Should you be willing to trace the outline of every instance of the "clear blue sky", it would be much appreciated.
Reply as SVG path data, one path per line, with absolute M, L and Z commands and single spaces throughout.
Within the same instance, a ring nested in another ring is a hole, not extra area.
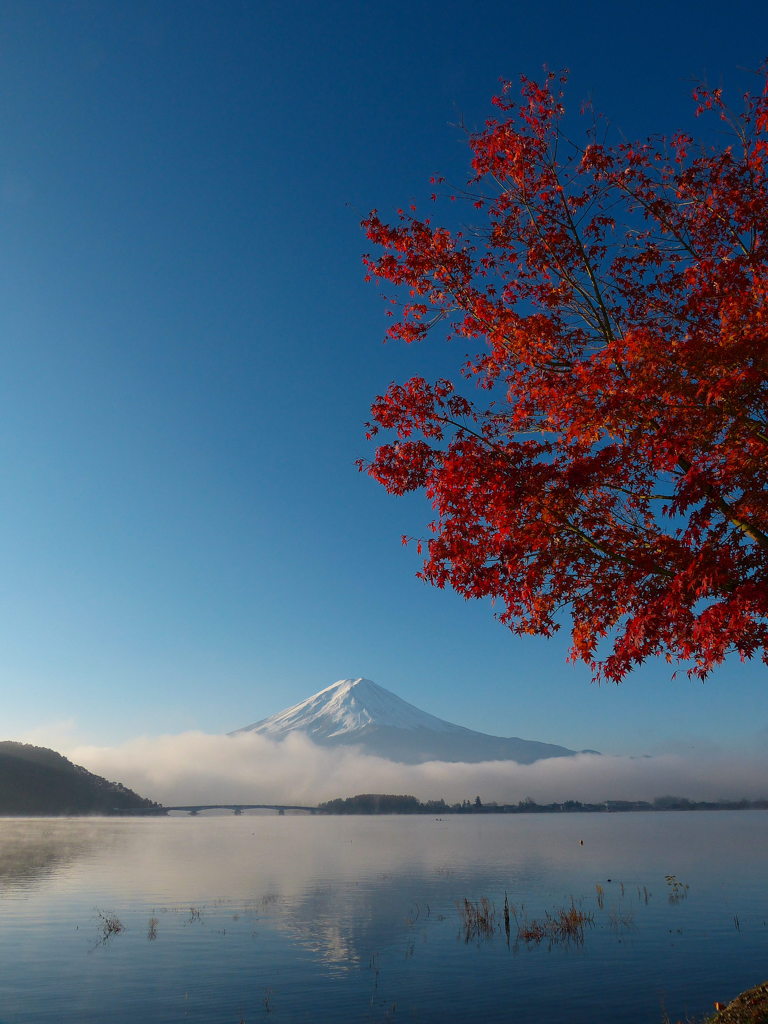
M 591 686 L 585 670 L 564 665 L 565 640 L 516 639 L 494 621 L 487 606 L 473 605 L 415 581 L 417 555 L 399 545 L 401 533 L 420 534 L 428 513 L 422 499 L 397 501 L 355 470 L 354 459 L 368 453 L 362 430 L 372 396 L 434 356 L 380 343 L 386 325 L 378 294 L 362 281 L 360 218 L 374 205 L 384 212 L 427 196 L 432 173 L 464 181 L 468 155 L 458 122 L 479 126 L 500 78 L 568 66 L 572 107 L 589 97 L 630 137 L 692 126 L 692 80 L 703 77 L 740 95 L 768 50 L 768 9 L 756 2 L 514 3 L 184 0 L 6 0 L 0 11 L 0 168 L 2 365 L 0 371 L 0 660 L 3 737 L 56 740 L 65 726 L 83 742 L 112 743 L 143 733 L 230 730 L 288 706 L 340 677 L 366 675 L 432 713 L 484 731 L 636 754 L 709 739 L 735 748 L 768 740 L 765 666 L 728 664 L 703 686 L 658 665 L 644 666 L 620 688 Z

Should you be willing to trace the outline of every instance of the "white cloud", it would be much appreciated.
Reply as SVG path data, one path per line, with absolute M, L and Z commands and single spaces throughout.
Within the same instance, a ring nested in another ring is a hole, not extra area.
M 231 737 L 191 732 L 157 737 L 141 737 L 115 747 L 71 746 L 65 752 L 72 761 L 162 803 L 292 803 L 313 805 L 322 800 L 365 792 L 410 793 L 422 799 L 443 798 L 450 803 L 479 796 L 485 802 L 515 803 L 528 796 L 540 803 L 572 799 L 594 802 L 610 799 L 648 799 L 669 794 L 698 799 L 751 799 L 768 796 L 768 756 L 734 756 L 719 752 L 707 755 L 664 755 L 648 758 L 583 755 L 543 760 L 527 766 L 505 761 L 470 764 L 431 762 L 420 765 L 405 765 L 363 755 L 350 748 L 321 748 L 298 733 L 279 743 L 251 733 Z

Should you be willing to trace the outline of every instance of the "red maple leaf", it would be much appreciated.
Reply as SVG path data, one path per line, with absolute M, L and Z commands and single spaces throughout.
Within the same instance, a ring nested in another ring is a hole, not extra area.
M 572 657 L 588 663 L 595 677 L 620 681 L 633 666 L 654 655 L 691 663 L 690 673 L 703 677 L 731 651 L 768 660 L 768 97 L 768 69 L 761 69 L 767 86 L 732 117 L 717 90 L 696 89 L 697 112 L 713 112 L 732 127 L 734 144 L 708 149 L 681 132 L 666 141 L 598 143 L 589 133 L 581 149 L 561 138 L 563 78 L 549 75 L 541 85 L 524 79 L 518 104 L 506 93 L 494 101 L 503 115 L 470 138 L 473 174 L 463 197 L 488 220 L 471 240 L 405 212 L 390 226 L 374 211 L 362 224 L 378 255 L 365 257 L 368 273 L 405 293 L 388 336 L 408 342 L 424 341 L 440 323 L 474 353 L 458 366 L 455 381 L 395 383 L 373 403 L 371 437 L 382 427 L 395 433 L 362 467 L 393 494 L 423 488 L 435 512 L 420 576 L 469 597 L 495 599 L 501 620 L 515 632 L 549 634 L 561 626 L 563 608 L 571 613 Z

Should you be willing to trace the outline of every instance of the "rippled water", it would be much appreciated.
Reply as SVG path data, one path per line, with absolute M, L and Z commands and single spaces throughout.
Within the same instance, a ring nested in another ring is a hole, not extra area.
M 403 817 L 202 816 L 155 819 L 0 819 L 0 1024 L 63 1024 L 223 1022 L 492 1021 L 640 1024 L 703 1014 L 768 976 L 768 816 L 763 812 Z M 589 917 L 582 939 L 526 942 L 517 938 L 517 923 L 540 921 L 571 904 Z M 488 934 L 467 934 L 461 907 L 486 898 L 494 915 Z M 512 908 L 508 938 L 504 926 L 505 893 Z

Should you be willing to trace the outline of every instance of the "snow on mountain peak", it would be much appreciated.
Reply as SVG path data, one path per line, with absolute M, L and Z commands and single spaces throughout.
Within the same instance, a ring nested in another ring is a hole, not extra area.
M 363 753 L 401 763 L 416 764 L 432 761 L 475 763 L 485 761 L 511 761 L 528 764 L 544 758 L 571 756 L 577 752 L 558 745 L 512 737 L 492 736 L 450 723 L 425 712 L 368 679 L 358 677 L 341 679 L 293 707 L 229 734 L 257 733 L 279 742 L 294 732 L 304 733 L 312 742 L 322 746 L 353 746 Z
M 461 731 L 461 728 L 422 711 L 367 678 L 359 677 L 339 680 L 291 708 L 239 730 L 236 732 L 256 732 L 277 739 L 297 730 L 304 732 L 313 738 L 328 739 L 358 732 L 369 727 L 389 727 L 408 730 L 427 729 L 437 732 Z

